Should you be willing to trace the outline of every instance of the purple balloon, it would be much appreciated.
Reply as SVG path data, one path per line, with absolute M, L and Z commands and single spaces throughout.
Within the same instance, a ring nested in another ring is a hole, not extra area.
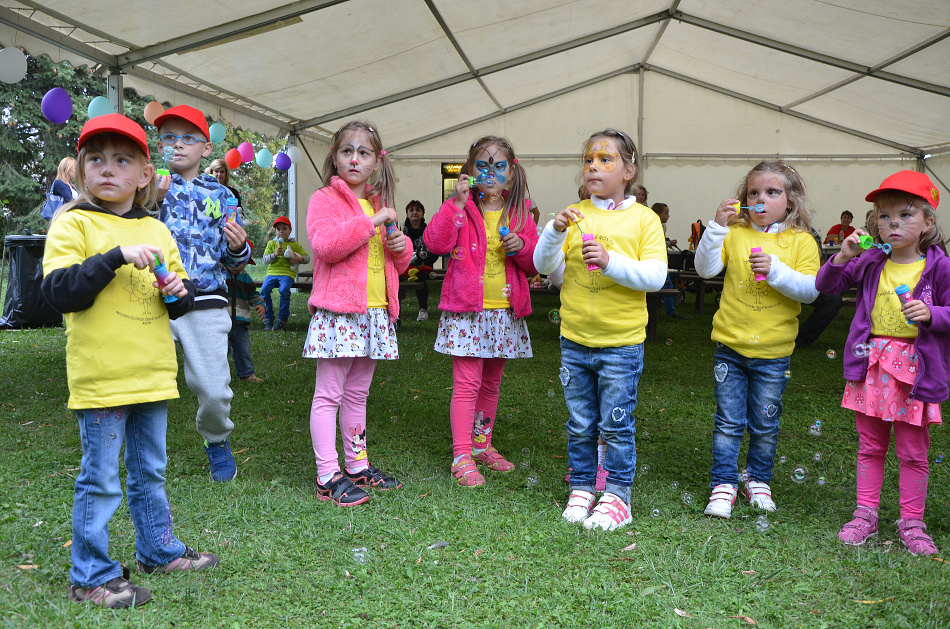
M 289 156 L 285 153 L 282 152 L 277 154 L 275 162 L 275 167 L 279 170 L 283 171 L 287 171 L 290 167 L 292 162 Z
M 62 88 L 57 87 L 50 90 L 45 94 L 41 102 L 41 110 L 44 116 L 50 121 L 56 124 L 64 123 L 70 118 L 73 112 L 73 104 L 71 98 L 67 92 Z

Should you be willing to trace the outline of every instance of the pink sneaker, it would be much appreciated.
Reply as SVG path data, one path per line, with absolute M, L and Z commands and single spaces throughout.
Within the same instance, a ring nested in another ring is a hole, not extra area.
M 878 530 L 878 515 L 876 510 L 866 506 L 858 505 L 853 514 L 853 519 L 842 527 L 838 534 L 839 540 L 845 544 L 855 546 L 863 545 L 867 539 L 877 534 Z
M 601 466 L 598 466 L 595 482 L 594 488 L 596 492 L 604 492 L 606 487 L 606 481 L 609 473 Z
M 900 519 L 895 523 L 902 543 L 912 555 L 927 555 L 936 554 L 938 550 L 930 536 L 925 532 L 927 527 L 922 520 L 908 520 Z

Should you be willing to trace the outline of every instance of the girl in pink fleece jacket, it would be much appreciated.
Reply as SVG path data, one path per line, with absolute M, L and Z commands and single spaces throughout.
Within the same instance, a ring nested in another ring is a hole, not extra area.
M 515 468 L 491 444 L 503 369 L 507 358 L 532 357 L 529 334 L 524 318 L 532 312 L 527 277 L 534 275 L 533 253 L 537 239 L 537 227 L 528 210 L 526 177 L 509 142 L 504 138 L 486 136 L 473 143 L 456 187 L 457 196 L 445 202 L 429 224 L 424 235 L 426 245 L 432 253 L 451 256 L 442 290 L 440 307 L 442 311 L 435 350 L 453 356 L 453 391 L 450 413 L 454 455 L 451 469 L 461 486 L 483 485 L 486 481 L 476 467 L 476 461 L 495 471 L 507 472 Z
M 333 136 L 330 151 L 324 163 L 324 187 L 315 192 L 308 205 L 307 228 L 314 259 L 313 287 L 308 304 L 312 316 L 303 356 L 317 359 L 315 390 L 311 409 L 310 426 L 318 473 L 316 484 L 318 497 L 341 506 L 359 505 L 370 498 L 364 488 L 388 489 L 402 487 L 399 481 L 369 464 L 366 443 L 366 402 L 377 359 L 396 360 L 398 353 L 394 322 L 399 313 L 398 276 L 408 267 L 413 246 L 395 224 L 396 213 L 393 208 L 394 174 L 376 129 L 363 122 L 349 122 Z M 341 473 L 336 448 L 336 419 L 338 410 L 346 467 Z M 371 187 L 367 182 L 378 172 L 379 176 Z

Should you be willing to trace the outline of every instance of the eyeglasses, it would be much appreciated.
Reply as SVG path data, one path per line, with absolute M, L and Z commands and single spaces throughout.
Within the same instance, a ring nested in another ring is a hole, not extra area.
M 186 145 L 193 145 L 200 141 L 205 142 L 205 139 L 189 134 L 181 135 L 177 135 L 173 133 L 164 133 L 158 137 L 164 144 L 174 144 L 179 139 L 181 139 L 182 143 Z

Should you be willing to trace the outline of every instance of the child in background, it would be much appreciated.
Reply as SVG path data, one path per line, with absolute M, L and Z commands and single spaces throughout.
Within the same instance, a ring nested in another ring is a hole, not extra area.
M 637 398 L 637 386 L 643 367 L 643 345 L 648 317 L 645 292 L 661 289 L 668 270 L 663 230 L 656 214 L 638 202 L 633 193 L 640 170 L 636 146 L 630 136 L 611 128 L 591 135 L 583 147 L 583 183 L 591 198 L 565 208 L 544 229 L 533 258 L 540 273 L 551 273 L 563 268 L 561 295 L 561 381 L 570 417 L 567 424 L 571 492 L 562 517 L 570 522 L 582 522 L 587 529 L 615 530 L 631 522 L 630 499 L 636 464 L 634 411 Z M 595 485 L 598 463 L 598 435 L 606 442 L 603 466 L 607 474 L 603 494 L 595 506 Z
M 515 468 L 492 445 L 502 375 L 507 358 L 531 358 L 532 352 L 525 317 L 532 313 L 527 277 L 536 274 L 532 258 L 537 236 L 537 228 L 529 211 L 526 176 L 509 142 L 503 138 L 486 135 L 471 146 L 456 186 L 456 197 L 447 200 L 433 218 L 423 237 L 429 250 L 438 255 L 451 254 L 441 294 L 441 317 L 434 350 L 452 356 L 453 386 L 450 415 L 453 444 L 452 472 L 460 485 L 470 487 L 485 484 L 485 479 L 476 467 L 476 460 L 494 471 L 506 472 Z M 471 188 L 469 176 L 478 178 L 476 188 Z
M 370 498 L 364 488 L 389 489 L 402 487 L 400 482 L 369 463 L 366 445 L 366 403 L 377 359 L 396 360 L 398 352 L 394 322 L 399 316 L 398 277 L 407 267 L 413 251 L 407 237 L 398 230 L 393 202 L 395 177 L 378 132 L 367 123 L 355 121 L 345 124 L 334 135 L 324 166 L 324 187 L 316 191 L 308 204 L 307 231 L 314 258 L 314 284 L 308 304 L 312 316 L 303 356 L 317 359 L 315 388 L 309 422 L 318 472 L 316 487 L 318 497 L 344 507 L 364 503 Z M 336 448 L 337 410 L 345 458 L 345 471 L 341 473 Z M 367 183 L 378 172 L 374 185 Z
M 424 218 L 425 208 L 419 200 L 411 200 L 406 207 L 406 220 L 403 227 L 403 231 L 413 244 L 415 255 L 413 260 L 415 264 L 432 268 L 439 257 L 426 250 L 423 237 L 427 225 Z M 424 321 L 428 319 L 428 287 L 426 282 L 431 271 L 423 271 L 418 276 L 418 281 L 422 282 L 421 286 L 417 293 L 419 309 L 416 321 Z
M 866 200 L 874 203 L 874 215 L 868 225 L 876 243 L 891 245 L 889 254 L 875 247 L 865 251 L 859 245 L 862 229 L 844 239 L 841 249 L 818 273 L 817 286 L 821 291 L 837 293 L 857 287 L 856 310 L 843 356 L 846 385 L 841 406 L 855 411 L 859 443 L 857 462 L 857 507 L 851 521 L 844 525 L 837 536 L 844 544 L 861 545 L 878 531 L 878 509 L 887 452 L 893 427 L 895 448 L 900 464 L 900 518 L 896 523 L 901 542 L 913 555 L 938 553 L 923 521 L 929 476 L 929 425 L 942 423 L 939 404 L 950 397 L 948 366 L 950 358 L 950 265 L 945 248 L 946 238 L 935 217 L 940 195 L 926 174 L 903 170 L 885 179 L 879 188 L 867 195 Z M 912 290 L 909 300 L 902 304 L 893 288 L 903 284 Z
M 670 240 L 667 236 L 667 223 L 669 219 L 670 213 L 668 205 L 664 203 L 654 203 L 651 208 L 658 216 L 661 222 L 663 229 L 665 241 L 668 249 L 676 247 L 677 240 Z M 675 306 L 675 302 L 673 297 L 665 297 L 664 302 L 666 315 L 671 318 L 678 320 L 686 319 L 683 315 L 676 313 Z M 673 288 L 673 284 L 669 273 L 667 273 L 667 278 L 662 288 Z M 645 204 L 645 200 L 640 202 Z
M 210 155 L 212 148 L 206 119 L 200 111 L 187 105 L 181 105 L 169 109 L 155 119 L 159 132 L 159 148 L 173 147 L 173 154 L 168 165 L 173 174 L 161 178 L 159 185 L 161 204 L 159 216 L 175 237 L 188 275 L 196 287 L 195 310 L 171 323 L 173 338 L 182 345 L 186 383 L 199 400 L 195 426 L 203 438 L 212 479 L 219 482 L 233 480 L 238 473 L 228 439 L 234 426 L 229 417 L 232 396 L 228 358 L 228 335 L 232 323 L 227 311 L 228 303 L 225 265 L 234 268 L 243 265 L 250 256 L 246 232 L 238 221 L 229 222 L 226 209 L 230 191 L 210 175 L 199 175 L 201 159 Z
M 709 222 L 697 248 L 695 262 L 697 273 L 708 279 L 726 269 L 720 307 L 714 316 L 712 338 L 716 343 L 713 374 L 717 407 L 712 439 L 712 493 L 704 514 L 711 517 L 730 518 L 740 479 L 745 481 L 745 493 L 752 506 L 771 512 L 777 509 L 770 490 L 782 405 L 782 394 L 786 387 L 802 303 L 810 303 L 816 298 L 815 277 L 820 263 L 817 244 L 812 237 L 806 205 L 804 182 L 795 170 L 781 162 L 771 161 L 758 163 L 740 184 L 735 199 L 725 199 L 718 207 L 714 221 Z M 738 459 L 743 433 L 749 431 L 748 478 L 738 478 Z
M 171 513 L 165 491 L 167 400 L 178 397 L 176 355 L 168 319 L 180 317 L 193 307 L 193 285 L 187 280 L 176 243 L 166 227 L 145 212 L 155 201 L 154 168 L 149 164 L 146 134 L 134 121 L 118 114 L 106 114 L 85 123 L 78 141 L 79 156 L 76 179 L 80 195 L 77 201 L 61 208 L 50 228 L 44 256 L 43 296 L 60 312 L 65 313 L 67 372 L 70 395 L 68 403 L 78 420 L 82 450 L 81 470 L 76 479 L 73 508 L 69 599 L 110 608 L 141 606 L 151 598 L 149 590 L 131 583 L 127 569 L 109 556 L 109 522 L 122 501 L 119 455 L 124 443 L 128 506 L 136 532 L 135 545 L 138 570 L 146 573 L 197 570 L 217 566 L 219 557 L 209 553 L 199 553 L 184 545 L 173 535 Z M 156 257 L 169 271 L 162 286 L 155 280 Z M 168 304 L 163 301 L 163 295 L 175 296 Z
M 227 284 L 229 297 L 229 309 L 232 323 L 228 338 L 229 355 L 233 353 L 236 375 L 241 381 L 255 383 L 263 381 L 256 375 L 252 357 L 249 332 L 251 307 L 257 312 L 259 318 L 264 319 L 265 310 L 263 300 L 257 290 L 253 279 L 245 270 L 246 264 L 256 264 L 251 257 L 247 263 L 236 267 L 225 267 L 228 274 Z M 252 246 L 249 240 L 248 245 L 252 253 Z
M 300 243 L 291 237 L 292 226 L 288 217 L 281 216 L 274 220 L 273 226 L 277 235 L 275 239 L 268 241 L 262 259 L 262 263 L 268 265 L 266 275 L 260 291 L 265 308 L 265 330 L 281 331 L 285 329 L 290 315 L 291 288 L 295 280 L 299 265 L 310 263 L 310 258 Z M 279 288 L 279 308 L 277 320 L 275 323 L 271 294 L 274 288 Z

